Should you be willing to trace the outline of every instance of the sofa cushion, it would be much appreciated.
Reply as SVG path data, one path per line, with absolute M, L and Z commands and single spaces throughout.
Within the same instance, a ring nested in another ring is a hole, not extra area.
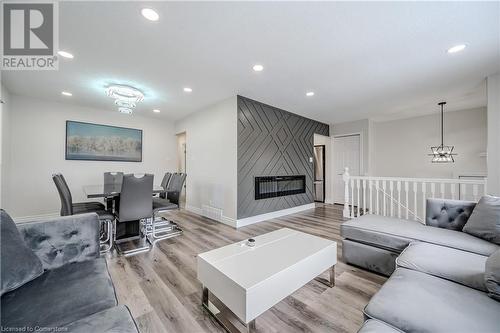
M 485 279 L 486 287 L 490 296 L 499 301 L 500 301 L 500 250 L 498 250 L 494 253 L 487 259 L 485 267 L 486 267 L 485 275 Z
M 497 332 L 500 326 L 500 303 L 489 297 L 486 293 L 452 282 L 423 273 L 398 267 L 390 278 L 372 298 L 365 309 L 365 313 L 368 317 L 380 320 L 405 332 Z
M 0 295 L 15 289 L 34 279 L 43 273 L 42 262 L 25 243 L 16 225 L 10 216 L 2 209 L 0 212 L 0 239 L 1 265 L 0 269 L 1 275 L 1 291 Z
M 396 260 L 397 267 L 401 267 L 418 271 L 455 282 L 481 291 L 486 292 L 484 273 L 486 261 L 488 257 L 447 247 L 421 242 L 414 242 L 409 245 L 400 255 Z
M 61 329 L 60 332 L 83 333 L 95 332 L 106 333 L 137 333 L 138 330 L 127 307 L 123 305 L 110 308 L 74 322 Z
M 1 326 L 6 327 L 52 327 L 65 325 L 116 305 L 117 303 L 113 286 L 106 265 L 104 257 L 99 259 L 67 264 L 53 270 L 47 271 L 41 276 L 17 289 L 3 295 L 1 299 Z
M 426 225 L 436 227 L 453 230 L 461 231 L 469 218 L 476 204 L 475 202 L 470 201 L 428 198 L 426 201 Z
M 372 319 L 368 319 L 370 320 L 365 321 L 363 325 L 359 330 L 358 333 L 395 333 L 402 332 L 390 326 L 383 322 L 376 320 Z
M 494 243 L 500 245 L 500 197 L 487 196 L 483 196 L 477 204 L 463 230 L 467 233 Z
M 413 221 L 401 219 L 368 214 L 345 222 L 341 226 L 341 235 L 345 238 L 393 251 L 400 252 L 409 245 L 412 241 L 421 241 L 450 247 L 470 252 L 488 256 L 497 250 L 499 246 L 463 232 L 425 226 L 417 221 Z

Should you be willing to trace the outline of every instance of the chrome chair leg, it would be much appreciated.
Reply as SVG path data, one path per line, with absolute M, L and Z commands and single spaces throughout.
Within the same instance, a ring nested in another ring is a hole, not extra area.
M 105 220 L 101 221 L 101 223 L 106 226 L 104 235 L 105 233 L 106 237 L 104 239 L 100 238 L 100 253 L 103 254 L 108 252 L 113 248 L 115 231 L 114 230 L 113 225 L 113 221 L 111 220 Z

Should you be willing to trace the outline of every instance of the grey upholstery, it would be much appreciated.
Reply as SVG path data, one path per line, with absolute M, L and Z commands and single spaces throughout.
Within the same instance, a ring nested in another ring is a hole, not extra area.
M 420 272 L 398 267 L 391 277 L 373 297 L 365 309 L 366 316 L 382 321 L 405 332 L 498 332 L 500 325 L 500 303 L 487 296 L 487 294 L 474 289 Z
M 346 222 L 341 225 L 341 234 L 344 238 L 396 252 L 400 252 L 413 241 L 421 241 L 450 247 L 470 252 L 488 256 L 497 250 L 498 246 L 494 244 L 460 231 L 456 231 L 439 228 L 434 228 L 426 226 L 416 221 L 412 221 L 375 215 L 364 215 L 360 217 Z
M 485 280 L 485 266 L 487 257 L 472 253 L 422 242 L 411 243 L 401 254 L 396 260 L 396 266 L 418 271 L 441 278 L 449 280 L 484 292 L 486 291 Z
M 100 224 L 98 217 L 95 213 L 89 213 L 78 215 L 68 216 L 45 220 L 18 224 L 17 226 L 25 242 L 41 260 L 44 269 L 53 269 L 69 263 L 85 261 L 95 259 L 99 256 L 99 236 Z
M 363 325 L 358 332 L 359 333 L 396 333 L 401 332 L 401 331 L 386 324 L 386 323 L 376 320 L 372 319 L 368 319 L 370 320 L 365 321 Z
M 64 265 L 46 272 L 38 278 L 13 291 L 3 295 L 1 301 L 1 323 L 3 327 L 49 327 L 62 326 L 111 307 L 117 304 L 113 286 L 106 266 L 106 262 L 103 258 Z
M 153 174 L 146 174 L 141 177 L 137 177 L 132 174 L 128 174 L 123 176 L 122 190 L 121 190 L 117 217 L 119 222 L 135 221 L 146 218 L 150 218 L 152 215 L 152 205 L 153 183 Z
M 483 196 L 479 201 L 476 206 L 463 230 L 467 233 L 494 243 L 500 246 L 500 197 L 487 196 Z
M 153 209 L 158 211 L 162 210 L 166 210 L 177 209 L 178 207 L 178 205 L 171 202 L 167 199 L 157 198 L 153 198 Z
M 90 316 L 74 322 L 61 329 L 61 332 L 82 333 L 96 332 L 103 333 L 137 333 L 138 330 L 132 318 L 128 308 L 126 306 L 122 305 L 99 312 Z
M 2 209 L 0 212 L 0 240 L 1 266 L 0 270 L 1 278 L 1 291 L 0 295 L 15 289 L 36 278 L 43 273 L 42 263 L 40 260 L 25 243 L 14 222 L 10 216 Z
M 101 203 L 97 202 L 92 202 L 72 203 L 72 196 L 68 185 L 63 175 L 61 174 L 54 174 L 52 177 L 57 189 L 58 193 L 60 197 L 61 205 L 60 216 L 66 216 L 71 215 L 79 213 L 83 213 L 95 210 L 104 210 L 105 206 Z
M 384 249 L 344 239 L 342 242 L 342 247 L 343 261 L 347 263 L 355 265 L 365 269 L 379 273 L 388 276 L 395 270 L 395 260 L 399 253 Z
M 500 250 L 498 250 L 494 253 L 487 259 L 485 267 L 485 282 L 489 296 L 499 301 L 500 301 Z
M 458 200 L 449 200 L 430 198 L 426 200 L 426 225 L 436 227 L 453 230 L 461 231 L 469 218 L 476 204 L 475 202 Z
M 171 177 L 167 187 L 167 199 L 171 202 L 177 205 L 179 205 L 179 201 L 186 177 L 186 173 L 174 173 Z
M 104 175 L 104 184 L 121 184 L 123 181 L 124 172 L 105 172 Z
M 166 172 L 162 180 L 161 184 L 160 184 L 163 189 L 167 190 L 168 185 L 171 177 L 172 175 L 172 173 L 168 172 Z M 162 192 L 164 193 L 160 193 L 159 197 L 163 199 L 166 199 L 166 192 Z

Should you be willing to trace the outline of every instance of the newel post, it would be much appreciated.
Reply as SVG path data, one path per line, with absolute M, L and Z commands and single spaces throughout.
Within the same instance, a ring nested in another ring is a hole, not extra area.
M 346 218 L 350 218 L 351 214 L 350 215 L 349 204 L 349 188 L 348 186 L 350 178 L 349 172 L 349 168 L 345 166 L 344 171 L 344 172 L 342 176 L 344 183 L 344 202 L 343 217 Z

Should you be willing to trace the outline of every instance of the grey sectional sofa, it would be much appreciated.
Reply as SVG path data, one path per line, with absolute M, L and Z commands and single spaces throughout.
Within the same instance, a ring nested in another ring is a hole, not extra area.
M 372 298 L 364 311 L 366 321 L 359 332 L 500 332 L 500 292 L 499 269 L 500 249 L 498 241 L 500 237 L 500 198 L 496 198 L 495 207 L 491 214 L 497 215 L 489 220 L 492 225 L 490 232 L 493 236 L 480 238 L 462 231 L 471 215 L 475 214 L 476 221 L 479 216 L 484 219 L 484 208 L 481 214 L 475 211 L 475 204 L 470 202 L 435 199 L 428 199 L 426 225 L 419 222 L 372 215 L 367 215 L 345 222 L 341 228 L 344 261 L 351 264 L 386 275 L 391 275 L 389 279 Z
M 74 332 L 123 332 L 127 333 L 138 332 L 136 325 L 128 309 L 124 306 L 118 306 L 113 284 L 107 269 L 106 260 L 99 255 L 99 237 L 100 223 L 95 213 L 62 217 L 44 221 L 15 224 L 6 212 L 2 209 L 0 217 L 2 232 L 1 256 L 2 262 L 1 331 L 51 331 Z

